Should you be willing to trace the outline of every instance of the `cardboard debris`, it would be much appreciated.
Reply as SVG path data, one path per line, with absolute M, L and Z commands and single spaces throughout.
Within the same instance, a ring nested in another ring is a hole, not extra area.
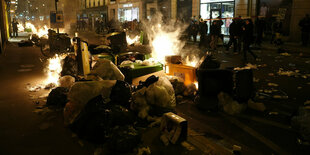
M 292 55 L 286 52 L 285 53 L 281 53 L 280 55 L 285 56 L 290 56 Z
M 258 66 L 256 65 L 254 65 L 250 63 L 249 63 L 244 67 L 238 67 L 234 68 L 234 70 L 238 70 L 251 69 L 258 69 Z
M 138 152 L 137 155 L 151 155 L 151 151 L 149 147 L 141 147 L 143 148 L 138 148 Z
M 268 86 L 277 87 L 280 85 L 273 83 L 268 83 Z

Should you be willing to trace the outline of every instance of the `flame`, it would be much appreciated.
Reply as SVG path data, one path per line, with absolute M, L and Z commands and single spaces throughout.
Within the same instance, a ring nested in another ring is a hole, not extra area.
M 16 25 L 18 26 L 18 32 L 23 32 L 25 28 L 23 28 L 25 27 L 21 24 Z
M 41 37 L 39 38 L 43 37 L 47 38 L 48 36 L 48 28 L 45 24 L 42 28 L 37 29 L 32 23 L 26 22 L 26 27 L 27 29 L 31 29 L 32 33 L 38 35 L 38 37 Z
M 152 57 L 156 59 L 161 63 L 165 63 L 165 57 L 171 55 L 177 55 L 183 47 L 184 46 L 184 42 L 182 42 L 179 38 L 179 37 L 181 33 L 181 29 L 179 28 L 175 28 L 171 25 L 153 24 L 156 26 L 152 26 L 149 33 L 152 51 Z M 175 29 L 171 29 L 172 26 Z
M 194 82 L 194 84 L 197 90 L 198 90 L 199 87 L 198 82 Z
M 129 45 L 131 45 L 139 42 L 140 38 L 140 36 L 137 36 L 132 39 L 127 35 L 126 38 L 128 46 Z
M 197 57 L 192 57 L 191 60 L 189 56 L 187 56 L 185 62 L 186 65 L 189 66 L 193 67 L 197 67 L 198 61 L 199 63 L 199 58 Z
M 52 58 L 48 59 L 49 64 L 48 65 L 47 69 L 48 69 L 47 73 L 48 77 L 44 83 L 46 84 L 44 85 L 55 84 L 57 86 L 59 85 L 58 81 L 60 77 L 60 73 L 62 70 L 61 60 L 62 61 L 64 59 L 65 55 L 57 55 L 57 54 Z

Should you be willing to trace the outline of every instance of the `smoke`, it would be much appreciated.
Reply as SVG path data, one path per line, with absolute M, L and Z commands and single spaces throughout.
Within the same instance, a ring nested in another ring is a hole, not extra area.
M 152 57 L 163 63 L 165 60 L 165 56 L 172 55 L 181 55 L 181 51 L 185 45 L 185 41 L 182 41 L 181 38 L 182 35 L 185 31 L 188 25 L 178 22 L 175 20 L 163 20 L 163 15 L 158 13 L 154 16 L 153 16 L 151 20 L 147 20 L 142 22 L 143 25 L 148 37 L 152 51 Z
M 76 23 L 77 18 L 77 14 L 80 9 L 79 2 L 79 0 L 60 0 L 58 4 L 59 11 L 63 11 L 64 21 L 64 32 L 70 32 L 71 26 L 72 25 Z

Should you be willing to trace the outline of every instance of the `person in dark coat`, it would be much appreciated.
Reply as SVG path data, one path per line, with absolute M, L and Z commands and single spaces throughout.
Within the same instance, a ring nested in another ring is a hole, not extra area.
M 12 24 L 13 32 L 13 37 L 18 37 L 18 24 L 19 24 L 14 17 Z
M 221 26 L 220 28 L 217 20 L 214 20 L 211 25 L 210 28 L 211 41 L 210 44 L 211 49 L 215 50 L 217 49 L 218 39 L 221 33 Z
M 301 33 L 302 44 L 303 46 L 307 46 L 309 40 L 310 28 L 310 19 L 309 14 L 305 14 L 307 15 L 299 22 L 299 25 L 301 28 L 302 35 Z
M 237 40 L 240 34 L 241 33 L 240 28 L 238 24 L 236 19 L 233 19 L 233 22 L 230 24 L 229 29 L 230 39 L 227 45 L 226 49 L 228 52 L 230 45 L 231 47 L 232 43 L 234 48 L 233 49 L 234 53 L 236 53 L 238 49 L 238 43 L 237 41 L 239 40 Z
M 202 47 L 206 41 L 207 34 L 208 30 L 208 27 L 206 21 L 202 21 L 204 20 L 200 21 L 199 22 L 199 26 L 200 40 L 199 47 Z
M 190 33 L 193 38 L 194 42 L 198 41 L 197 40 L 197 36 L 199 31 L 199 25 L 198 21 L 194 21 L 194 22 L 190 27 Z
M 257 44 L 255 45 L 261 46 L 261 45 L 263 38 L 263 34 L 265 30 L 266 24 L 264 19 L 257 18 L 255 23 L 256 29 L 256 35 L 257 35 L 255 43 Z
M 250 46 L 252 44 L 253 40 L 253 24 L 251 19 L 247 19 L 245 22 L 245 25 L 243 27 L 243 44 L 244 58 L 245 62 L 247 60 L 247 56 L 246 55 L 248 51 L 254 58 L 255 59 L 258 57 L 251 51 Z

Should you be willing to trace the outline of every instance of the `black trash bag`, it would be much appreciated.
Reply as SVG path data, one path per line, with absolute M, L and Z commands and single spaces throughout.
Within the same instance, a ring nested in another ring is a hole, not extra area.
M 111 127 L 113 127 L 119 125 L 123 126 L 126 125 L 133 124 L 136 120 L 136 115 L 130 110 L 122 106 L 118 105 L 112 105 L 110 109 L 110 110 L 108 118 L 110 119 L 111 123 Z
M 125 108 L 129 108 L 130 106 L 131 95 L 132 95 L 131 85 L 124 81 L 120 81 L 118 80 L 112 89 L 111 92 L 110 96 L 111 102 L 115 104 L 124 106 Z
M 70 127 L 79 137 L 93 142 L 96 143 L 104 143 L 111 127 L 112 120 L 109 117 L 111 111 L 109 110 L 108 105 L 104 103 L 103 99 L 101 95 L 92 99 L 86 104 L 84 108 L 77 117 Z
M 69 89 L 64 87 L 58 87 L 54 89 L 49 93 L 49 94 L 47 98 L 47 101 L 46 103 L 48 106 L 63 107 L 61 108 L 65 107 L 66 103 L 68 102 L 67 95 L 69 91 Z
M 133 126 L 118 126 L 113 129 L 111 137 L 109 140 L 108 145 L 109 149 L 110 149 L 113 151 L 120 153 L 128 153 L 133 151 L 133 149 L 137 147 L 140 141 L 140 136 L 137 130 L 134 129 Z
M 144 81 L 145 82 L 139 81 L 139 84 L 137 89 L 140 89 L 144 87 L 147 87 L 156 82 L 159 80 L 159 77 L 158 77 L 154 75 L 153 75 L 149 77 Z
M 61 74 L 61 76 L 69 75 L 73 77 L 77 78 L 78 72 L 78 64 L 74 55 L 68 55 L 63 61 L 62 69 Z
M 22 47 L 27 47 L 32 46 L 35 44 L 30 40 L 23 40 L 17 44 L 19 45 L 17 46 Z

